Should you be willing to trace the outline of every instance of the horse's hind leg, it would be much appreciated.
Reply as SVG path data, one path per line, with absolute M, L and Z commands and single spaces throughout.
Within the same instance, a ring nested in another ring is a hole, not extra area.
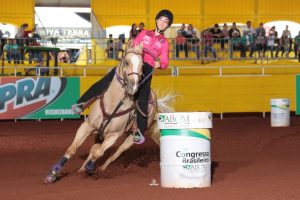
M 119 147 L 115 153 L 107 159 L 105 163 L 99 168 L 103 171 L 104 171 L 110 163 L 117 159 L 123 152 L 127 150 L 134 144 L 133 140 L 133 136 L 131 135 L 129 135 L 125 140 Z
M 103 155 L 105 151 L 113 145 L 119 137 L 119 135 L 116 131 L 116 133 L 109 134 L 104 140 L 102 144 L 94 144 L 91 149 L 90 153 L 87 159 L 84 163 L 79 170 L 79 172 L 85 171 L 86 172 L 89 174 L 93 174 L 94 173 L 96 169 L 96 165 L 95 162 Z
M 48 175 L 48 176 L 45 177 L 44 182 L 45 183 L 53 183 L 57 180 L 59 172 L 60 172 L 64 164 L 75 154 L 77 149 L 86 139 L 94 130 L 89 124 L 88 121 L 84 121 L 86 122 L 83 122 L 77 131 L 76 135 L 72 143 L 65 153 L 63 157 L 55 164 L 53 166 Z

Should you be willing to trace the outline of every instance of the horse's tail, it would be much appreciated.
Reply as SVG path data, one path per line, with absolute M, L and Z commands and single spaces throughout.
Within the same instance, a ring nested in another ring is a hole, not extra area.
M 157 113 L 165 113 L 172 112 L 176 111 L 175 110 L 173 106 L 175 102 L 177 96 L 180 96 L 177 94 L 175 94 L 171 92 L 169 92 L 157 99 Z M 152 139 L 159 145 L 160 143 L 160 134 L 159 130 L 157 126 L 157 114 L 156 115 L 154 119 L 154 123 L 150 128 L 149 132 Z

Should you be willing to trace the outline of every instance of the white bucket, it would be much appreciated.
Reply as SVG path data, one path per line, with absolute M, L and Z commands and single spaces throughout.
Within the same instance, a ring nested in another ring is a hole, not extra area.
M 182 188 L 205 187 L 211 187 L 211 163 L 210 140 L 210 132 L 208 128 L 212 128 L 212 114 L 209 112 L 190 112 L 192 113 L 185 112 L 177 113 L 159 113 L 158 118 L 158 125 L 161 134 L 160 141 L 161 142 L 160 151 L 161 186 L 169 188 Z
M 271 126 L 274 127 L 285 127 L 290 126 L 290 104 L 289 99 L 271 99 Z

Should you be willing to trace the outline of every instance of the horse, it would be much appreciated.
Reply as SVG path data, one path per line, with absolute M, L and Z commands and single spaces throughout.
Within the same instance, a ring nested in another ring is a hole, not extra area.
M 76 151 L 90 135 L 95 134 L 97 139 L 102 138 L 101 142 L 97 142 L 91 146 L 89 155 L 78 171 L 80 173 L 91 175 L 95 174 L 98 169 L 104 171 L 110 163 L 117 159 L 120 155 L 134 144 L 133 135 L 128 133 L 137 128 L 135 118 L 139 109 L 135 101 L 134 96 L 142 82 L 142 73 L 143 61 L 142 57 L 143 51 L 143 44 L 133 46 L 131 42 L 128 42 L 125 52 L 120 62 L 115 69 L 115 74 L 113 79 L 106 91 L 97 98 L 87 118 L 80 126 L 77 131 L 74 139 L 72 143 L 65 152 L 64 156 L 53 166 L 48 174 L 44 179 L 44 183 L 53 183 L 57 181 L 60 176 L 60 173 L 64 165 L 71 157 L 75 155 Z M 150 138 L 159 145 L 159 131 L 156 125 L 156 114 L 160 112 L 173 112 L 174 110 L 169 104 L 175 100 L 176 95 L 168 94 L 158 100 L 155 93 L 151 88 L 151 94 L 149 95 L 148 116 L 148 126 L 145 134 L 150 134 Z M 97 167 L 95 163 L 104 154 L 107 149 L 114 145 L 118 138 L 127 133 L 128 135 L 113 155 L 108 158 L 102 166 Z

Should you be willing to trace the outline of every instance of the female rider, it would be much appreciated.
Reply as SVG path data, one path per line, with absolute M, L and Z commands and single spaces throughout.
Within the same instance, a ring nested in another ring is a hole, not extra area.
M 139 89 L 137 93 L 138 105 L 142 112 L 147 115 L 148 111 L 148 98 L 151 90 L 150 88 L 152 76 L 152 72 L 154 68 L 164 69 L 168 67 L 169 59 L 169 45 L 167 40 L 164 35 L 164 31 L 169 27 L 170 27 L 173 21 L 173 15 L 171 11 L 164 9 L 157 14 L 155 18 L 156 24 L 156 28 L 153 30 L 144 30 L 137 35 L 137 37 L 133 40 L 133 44 L 136 45 L 143 42 L 143 75 L 148 78 Z M 88 101 L 102 93 L 109 85 L 113 78 L 115 74 L 114 69 L 104 77 L 93 85 L 86 91 L 72 108 L 73 112 L 79 114 L 83 111 Z M 137 111 L 137 123 L 138 129 L 136 133 L 134 133 L 134 142 L 137 144 L 142 144 L 145 140 L 143 134 L 147 127 L 147 117 L 144 117 L 141 113 Z M 160 57 L 160 62 L 155 61 Z

